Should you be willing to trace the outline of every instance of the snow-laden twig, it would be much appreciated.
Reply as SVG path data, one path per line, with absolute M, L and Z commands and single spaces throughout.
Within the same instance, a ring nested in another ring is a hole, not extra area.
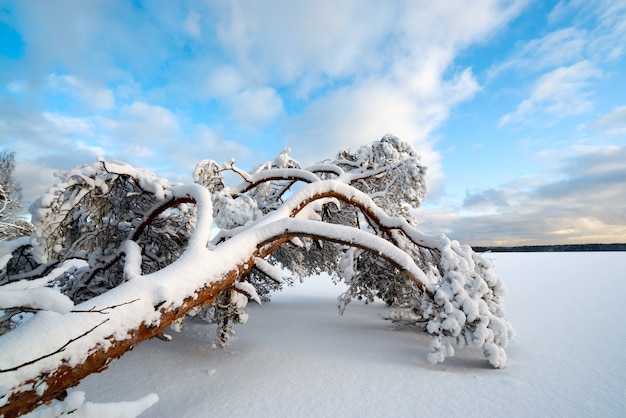
M 106 319 L 101 322 L 90 329 L 75 337 L 67 341 L 67 342 L 57 349 L 41 356 L 18 365 L 12 367 L 0 369 L 0 373 L 5 373 L 19 370 L 19 369 L 36 363 L 40 361 L 53 356 L 65 350 L 69 345 L 78 340 L 86 336 L 92 332 L 97 328 L 106 323 L 110 319 Z

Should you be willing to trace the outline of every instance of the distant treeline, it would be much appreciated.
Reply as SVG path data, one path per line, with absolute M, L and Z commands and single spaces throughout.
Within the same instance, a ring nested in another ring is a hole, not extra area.
M 619 244 L 578 244 L 556 245 L 545 245 L 523 246 L 499 247 L 476 246 L 472 248 L 477 252 L 547 252 L 573 252 L 596 251 L 626 251 L 626 243 Z

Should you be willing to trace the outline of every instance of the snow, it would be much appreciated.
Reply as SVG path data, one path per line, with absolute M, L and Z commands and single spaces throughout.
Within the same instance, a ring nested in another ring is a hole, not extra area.
M 28 237 L 23 237 L 10 241 L 0 242 L 0 268 L 4 268 L 11 258 L 13 251 L 21 246 L 26 245 L 30 242 Z
M 148 395 L 136 401 L 128 402 L 100 403 L 85 402 L 85 393 L 80 391 L 73 391 L 61 404 L 60 402 L 50 407 L 44 407 L 32 412 L 28 416 L 32 418 L 54 418 L 65 415 L 69 415 L 73 418 L 89 418 L 93 417 L 104 418 L 132 418 L 137 416 L 160 400 L 157 395 L 153 394 Z
M 197 215 L 196 227 L 189 241 L 189 245 L 194 247 L 205 248 L 210 239 L 213 215 L 211 195 L 207 189 L 197 184 L 180 185 L 173 189 L 174 197 L 191 197 L 196 201 Z
M 234 288 L 240 291 L 242 294 L 248 296 L 244 300 L 245 304 L 240 308 L 244 309 L 247 304 L 248 298 L 261 305 L 261 300 L 257 293 L 256 289 L 251 283 L 247 282 L 235 282 Z
M 237 334 L 226 349 L 210 350 L 215 327 L 192 320 L 169 343 L 154 339 L 144 343 L 111 365 L 110 370 L 90 376 L 69 393 L 84 391 L 89 402 L 100 404 L 140 399 L 150 393 L 158 394 L 160 401 L 144 412 L 141 417 L 201 416 L 274 417 L 352 416 L 367 417 L 390 416 L 502 416 L 513 417 L 536 416 L 621 416 L 626 408 L 626 358 L 623 296 L 626 292 L 626 274 L 622 268 L 624 253 L 545 253 L 489 254 L 488 258 L 495 259 L 496 272 L 510 288 L 505 298 L 507 313 L 517 332 L 507 348 L 509 359 L 507 369 L 493 370 L 480 353 L 464 347 L 443 363 L 432 365 L 426 359 L 431 338 L 412 329 L 400 328 L 394 331 L 390 322 L 382 319 L 387 312 L 385 305 L 351 303 L 343 316 L 337 315 L 336 297 L 344 290 L 324 277 L 314 277 L 274 295 L 271 303 L 248 306 L 249 322 L 236 327 Z
M 356 229 L 351 230 L 349 238 L 346 235 L 346 231 L 345 226 L 293 218 L 286 218 L 267 224 L 263 224 L 254 230 L 257 237 L 256 242 L 263 242 L 281 234 L 283 231 L 298 235 L 299 234 L 305 235 L 322 236 L 333 241 L 349 243 L 352 246 L 360 247 L 383 255 L 402 268 L 412 274 L 413 277 L 423 284 L 430 284 L 432 281 L 424 272 L 420 270 L 413 259 L 406 253 L 385 239 L 362 230 Z
M 234 193 L 240 193 L 248 188 L 250 184 L 254 184 L 261 183 L 269 179 L 297 179 L 307 183 L 311 183 L 320 181 L 319 177 L 313 173 L 299 169 L 287 168 L 280 168 L 278 169 L 264 170 L 256 173 L 245 182 L 235 187 L 232 191 Z
M 256 267 L 271 279 L 280 284 L 283 280 L 282 270 L 269 263 L 269 262 L 259 257 L 255 257 L 254 262 Z
M 67 313 L 71 311 L 74 305 L 70 298 L 60 293 L 56 290 L 49 288 L 42 287 L 33 289 L 19 290 L 0 290 L 0 309 L 5 309 L 23 307 L 48 310 L 60 313 Z

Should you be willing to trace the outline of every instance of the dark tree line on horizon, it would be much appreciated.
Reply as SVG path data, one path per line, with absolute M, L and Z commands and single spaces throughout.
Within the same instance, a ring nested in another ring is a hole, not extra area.
M 479 253 L 492 252 L 496 253 L 499 252 L 605 252 L 626 251 L 626 243 L 612 243 L 608 244 L 604 243 L 594 243 L 590 244 L 566 244 L 544 245 L 505 246 L 473 246 L 472 248 Z

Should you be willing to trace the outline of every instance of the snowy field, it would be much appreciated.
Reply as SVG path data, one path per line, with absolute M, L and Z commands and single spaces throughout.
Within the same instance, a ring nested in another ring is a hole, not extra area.
M 342 291 L 327 278 L 312 278 L 273 297 L 273 301 L 262 306 L 249 306 L 250 319 L 247 324 L 236 326 L 237 335 L 226 350 L 210 350 L 215 327 L 191 322 L 170 342 L 155 340 L 145 342 L 116 362 L 106 372 L 88 377 L 75 390 L 85 391 L 89 402 L 109 402 L 138 399 L 150 393 L 158 394 L 160 401 L 143 413 L 141 417 L 198 417 L 217 416 L 240 417 L 413 417 L 417 416 L 596 417 L 626 416 L 626 253 L 609 253 L 540 253 L 492 254 L 497 271 L 509 288 L 504 305 L 517 334 L 508 348 L 509 366 L 503 370 L 492 369 L 480 355 L 462 350 L 442 364 L 432 365 L 427 362 L 428 340 L 426 335 L 411 329 L 392 330 L 392 324 L 382 319 L 385 309 L 383 305 L 350 304 L 344 316 L 337 315 L 334 298 Z

